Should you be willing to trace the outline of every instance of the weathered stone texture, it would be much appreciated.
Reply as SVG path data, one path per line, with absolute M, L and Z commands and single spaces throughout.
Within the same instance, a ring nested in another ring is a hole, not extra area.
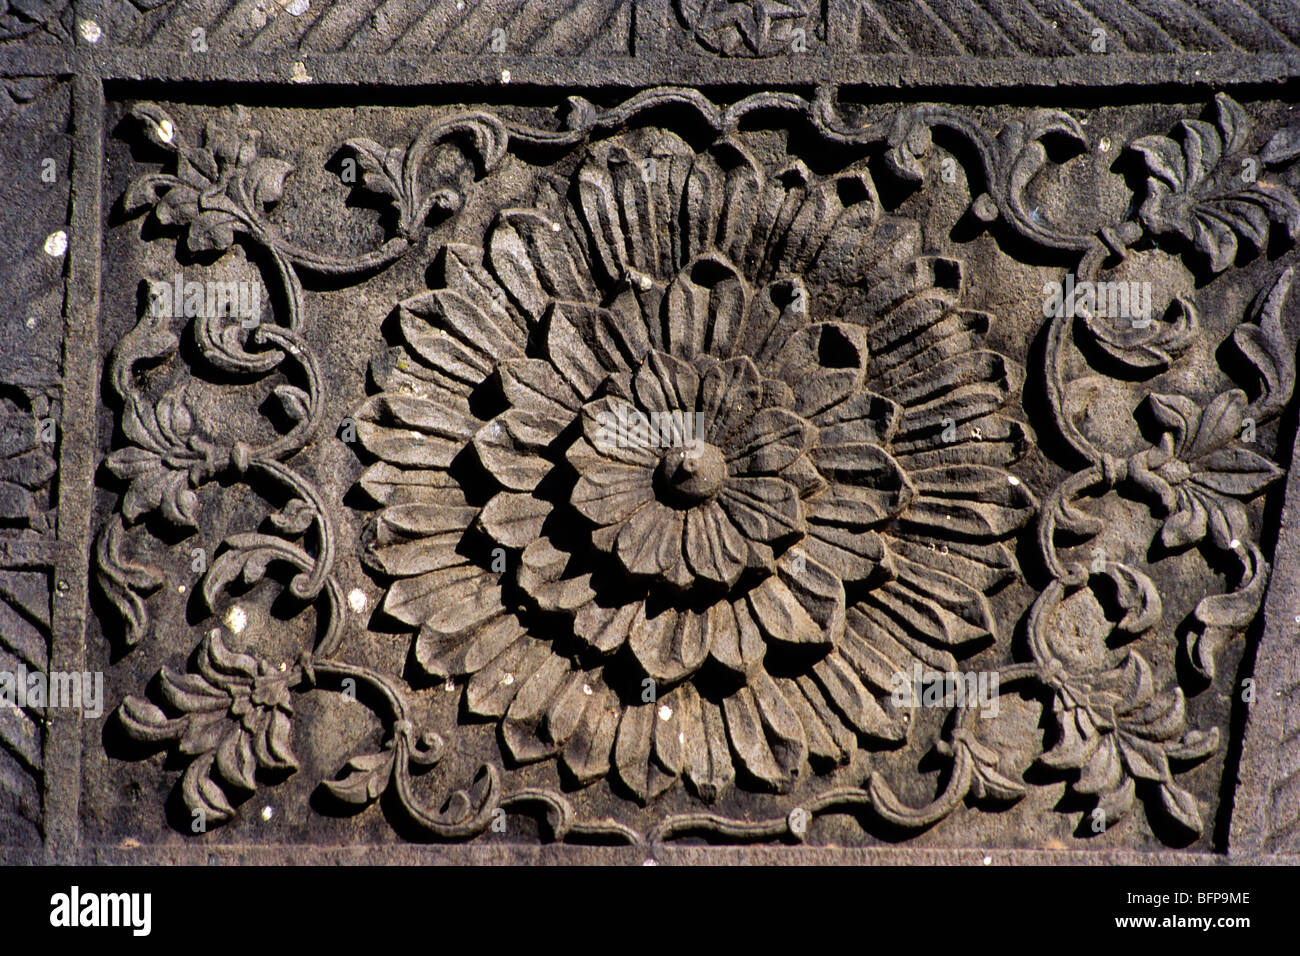
M 626 857 L 591 845 L 630 845 L 636 857 L 808 843 L 828 859 L 962 859 L 966 850 L 1065 860 L 1249 859 L 1300 852 L 1294 504 L 1295 241 L 1300 230 L 1300 126 L 1292 105 L 1300 22 L 1284 4 L 926 4 L 591 0 L 575 2 L 205 2 L 18 6 L 6 15 L 3 138 L 6 295 L 10 325 L 0 349 L 0 668 L 103 673 L 102 715 L 0 707 L 0 839 L 12 859 L 197 859 L 236 844 L 288 859 L 304 844 L 504 862 L 554 842 L 558 860 Z

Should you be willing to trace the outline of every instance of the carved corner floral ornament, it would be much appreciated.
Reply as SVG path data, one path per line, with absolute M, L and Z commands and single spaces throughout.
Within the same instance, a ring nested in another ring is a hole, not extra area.
M 292 708 L 290 687 L 303 679 L 301 666 L 282 672 L 268 663 L 228 647 L 219 630 L 214 630 L 204 639 L 197 656 L 198 673 L 178 673 L 165 666 L 159 676 L 162 697 L 180 716 L 170 717 L 148 700 L 127 696 L 121 707 L 122 723 L 133 738 L 147 742 L 175 741 L 180 753 L 193 758 L 182 779 L 182 794 L 188 807 L 204 811 L 205 821 L 216 823 L 230 819 L 235 812 L 221 786 L 213 780 L 214 773 L 233 787 L 247 791 L 256 789 L 255 773 L 285 773 L 299 769 L 290 745 Z
M 1156 650 L 1179 642 L 1155 581 L 1135 560 L 1078 560 L 1104 525 L 1085 502 L 1117 492 L 1151 504 L 1165 549 L 1213 548 L 1236 556 L 1241 574 L 1198 604 L 1185 652 L 1209 679 L 1219 650 L 1253 618 L 1268 572 L 1247 508 L 1282 472 L 1240 439 L 1244 421 L 1275 421 L 1294 388 L 1294 337 L 1282 319 L 1292 272 L 1279 274 L 1231 338 L 1252 379 L 1195 399 L 1153 385 L 1143 409 L 1151 445 L 1099 448 L 1078 421 L 1081 357 L 1099 348 L 1129 381 L 1153 379 L 1192 360 L 1187 344 L 1198 329 L 1194 295 L 1178 292 L 1172 315 L 1133 335 L 1094 313 L 1048 321 L 1040 369 L 1050 423 L 1077 469 L 1035 495 L 1021 461 L 1038 443 L 1023 414 L 1025 370 L 990 344 L 994 316 L 970 306 L 962 262 L 931 251 L 915 218 L 887 211 L 880 190 L 923 183 L 931 126 L 958 132 L 975 148 L 971 208 L 1095 279 L 1145 240 L 1172 231 L 1217 274 L 1238 254 L 1212 222 L 1258 240 L 1260 216 L 1291 231 L 1293 195 L 1268 177 L 1232 195 L 1206 185 L 1221 159 L 1250 152 L 1244 112 L 1219 97 L 1216 125 L 1188 121 L 1178 141 L 1148 135 L 1132 144 L 1154 167 L 1142 211 L 1093 235 L 1076 234 L 1031 212 L 1025 189 L 1048 165 L 1044 136 L 1084 137 L 1072 116 L 1036 110 L 995 136 L 958 111 L 935 106 L 905 108 L 879 127 L 848 128 L 827 99 L 763 93 L 720 107 L 694 91 L 659 88 L 605 109 L 576 98 L 560 128 L 536 128 L 486 111 L 437 115 L 403 148 L 349 138 L 366 187 L 394 205 L 397 232 L 372 253 L 340 259 L 289 245 L 265 216 L 294 170 L 290 160 L 262 156 L 245 112 L 207 128 L 202 147 L 185 146 L 172 116 L 146 103 L 133 113 L 173 165 L 133 183 L 127 198 L 211 256 L 243 242 L 265 251 L 279 308 L 253 329 L 223 318 L 195 317 L 194 336 L 206 361 L 264 385 L 288 412 L 289 430 L 260 446 L 226 436 L 189 407 L 173 321 L 147 312 L 114 352 L 110 381 L 122 404 L 121 441 L 107 465 L 125 486 L 96 547 L 100 585 L 125 622 L 129 644 L 147 635 L 192 649 L 185 627 L 152 621 L 148 601 L 164 579 L 132 546 L 153 519 L 186 530 L 223 479 L 275 488 L 287 502 L 264 531 L 232 533 L 202 580 L 204 606 L 220 618 L 230 585 L 275 580 L 323 618 L 320 639 L 277 668 L 250 633 L 234 641 L 207 621 L 192 673 L 163 672 L 158 703 L 130 696 L 119 711 L 128 733 L 189 756 L 181 795 L 220 822 L 238 812 L 229 796 L 294 770 L 291 698 L 353 681 L 369 686 L 388 729 L 382 749 L 355 753 L 323 786 L 341 801 L 365 806 L 386 792 L 421 829 L 439 839 L 475 839 L 498 811 L 542 807 L 549 836 L 646 843 L 703 831 L 718 840 L 805 839 L 794 813 L 868 812 L 892 825 L 919 831 L 971 803 L 1017 801 L 1032 789 L 1016 769 L 1036 760 L 1116 820 L 1141 800 L 1192 835 L 1205 815 L 1176 772 L 1220 749 L 1220 730 L 1189 727 L 1187 696 Z M 294 462 L 319 437 L 321 372 L 303 329 L 310 320 L 299 271 L 322 271 L 354 283 L 421 247 L 433 213 L 452 220 L 435 247 L 432 287 L 397 303 L 391 348 L 374 350 L 368 398 L 352 413 L 365 493 L 374 503 L 360 557 L 386 591 L 381 613 L 411 636 L 412 677 L 352 663 L 331 507 Z M 979 730 L 975 707 L 956 703 L 941 728 L 924 730 L 890 692 L 917 667 L 950 674 L 977 653 L 1011 690 L 1052 708 L 1050 738 L 992 744 Z M 459 691 L 464 716 L 496 723 L 496 742 L 475 779 L 445 801 L 430 800 L 413 775 L 442 761 L 461 724 L 423 725 L 415 702 L 428 677 Z M 774 149 L 750 115 L 783 118 L 836 149 L 814 162 L 789 145 Z M 605 786 L 638 807 L 646 826 L 585 817 L 574 794 Z M 939 782 L 896 787 L 900 754 L 919 744 L 948 762 Z M 736 791 L 766 793 L 785 808 L 769 819 L 735 818 L 722 808 Z M 1012 583 L 1038 592 L 1031 606 L 1000 615 L 993 595 Z M 531 183 L 527 199 L 493 200 L 498 169 Z M 516 787 L 511 772 L 549 760 L 555 785 Z M 175 374 L 153 399 L 135 368 L 160 362 Z M 1043 566 L 1023 574 L 1015 555 L 1035 528 Z M 1276 138 L 1254 153 L 1265 167 L 1285 162 Z M 662 123 L 680 113 L 705 133 L 688 137 Z M 1030 651 L 1017 652 L 1010 634 L 1022 609 Z M 892 178 L 881 185 L 868 160 L 883 151 Z M 455 219 L 473 198 L 486 226 Z

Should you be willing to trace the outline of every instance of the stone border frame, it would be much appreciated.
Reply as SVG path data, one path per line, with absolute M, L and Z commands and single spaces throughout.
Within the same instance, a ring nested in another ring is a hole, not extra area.
M 1248 55 L 1233 41 L 1214 53 L 1175 45 L 1174 52 L 1034 57 L 863 55 L 852 51 L 851 0 L 825 0 L 825 42 L 797 57 L 734 59 L 687 46 L 671 0 L 631 0 L 628 56 L 584 57 L 370 54 L 214 48 L 206 58 L 117 43 L 110 29 L 91 44 L 82 24 L 105 16 L 113 0 L 92 0 L 64 10 L 33 39 L 0 45 L 0 78 L 51 77 L 71 82 L 73 151 L 63 306 L 62 434 L 58 452 L 57 535 L 53 540 L 0 545 L 0 568 L 51 571 L 51 667 L 64 671 L 84 668 L 89 581 L 99 344 L 101 186 L 106 85 L 144 84 L 156 88 L 215 82 L 294 90 L 304 72 L 315 86 L 388 92 L 446 85 L 499 86 L 505 70 L 513 87 L 586 87 L 610 81 L 630 89 L 667 82 L 702 86 L 857 87 L 939 97 L 1011 90 L 1043 91 L 1064 86 L 1076 94 L 1120 87 L 1128 98 L 1151 88 L 1177 89 L 1197 98 L 1250 85 L 1252 95 L 1290 99 L 1300 83 L 1300 25 L 1288 51 Z M 1288 474 L 1268 593 L 1254 632 L 1255 676 L 1273 692 L 1252 705 L 1241 739 L 1231 744 L 1237 777 L 1226 856 L 1177 852 L 1073 852 L 909 849 L 655 847 L 657 862 L 762 863 L 1195 863 L 1300 862 L 1300 781 L 1284 772 L 1283 754 L 1300 743 L 1300 475 Z M 191 863 L 366 862 L 366 847 L 243 846 L 123 849 L 83 846 L 80 838 L 81 716 L 59 711 L 46 728 L 43 758 L 44 853 L 0 846 L 0 862 Z M 390 863 L 637 863 L 646 852 L 635 848 L 399 846 L 386 851 Z M 1222 37 L 1246 29 L 1255 13 L 1233 7 L 1238 22 L 1210 24 Z

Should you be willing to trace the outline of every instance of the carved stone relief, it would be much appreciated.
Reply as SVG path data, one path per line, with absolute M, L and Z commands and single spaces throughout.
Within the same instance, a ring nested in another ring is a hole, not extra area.
M 608 108 L 574 100 L 561 126 L 535 126 L 508 110 L 432 109 L 408 141 L 341 135 L 337 151 L 390 224 L 371 249 L 339 257 L 291 242 L 271 210 L 293 186 L 300 162 L 272 153 L 249 110 L 185 112 L 133 102 L 118 127 L 156 152 L 122 193 L 123 226 L 219 269 L 262 277 L 267 305 L 255 323 L 205 312 L 186 322 L 175 285 L 146 283 L 107 367 L 121 410 L 106 467 L 122 490 L 96 541 L 96 574 L 125 645 L 163 642 L 172 661 L 196 633 L 195 654 L 124 698 L 117 715 L 128 736 L 175 753 L 184 808 L 215 824 L 238 816 L 249 791 L 300 770 L 301 695 L 367 696 L 383 726 L 378 748 L 361 741 L 319 783 L 331 801 L 366 806 L 388 792 L 415 829 L 443 839 L 476 839 L 505 813 L 541 813 L 547 838 L 656 842 L 693 834 L 720 840 L 802 839 L 821 815 L 863 818 L 862 840 L 886 827 L 916 833 L 948 818 L 990 813 L 1063 780 L 1077 799 L 1175 846 L 1203 839 L 1211 810 L 1183 783 L 1199 764 L 1223 761 L 1227 709 L 1196 705 L 1225 657 L 1232 672 L 1267 579 L 1258 508 L 1283 471 L 1273 462 L 1276 420 L 1292 394 L 1294 335 L 1284 325 L 1293 272 L 1261 257 L 1271 238 L 1289 247 L 1300 211 L 1287 177 L 1291 131 L 1256 129 L 1239 103 L 1220 94 L 1203 112 L 1113 144 L 1142 173 L 1127 215 L 1092 231 L 1044 217 L 1034 189 L 1067 181 L 1041 145 L 1054 136 L 1092 153 L 1082 122 L 1066 112 L 1012 112 L 996 132 L 959 110 L 907 106 L 855 124 L 831 101 L 761 93 L 721 105 L 690 89 L 656 88 Z M 1069 281 L 1149 284 L 1146 318 L 1107 317 L 1104 296 L 1040 323 L 1047 299 L 983 309 L 958 242 L 926 241 L 944 180 L 930 130 L 954 131 L 975 153 L 966 217 L 987 228 L 981 269 L 1025 273 L 1000 247 L 1020 240 L 1074 262 Z M 428 281 L 394 299 L 380 335 L 356 336 L 357 325 L 315 332 L 306 275 L 324 276 L 335 301 L 412 257 Z M 899 701 L 900 674 L 962 672 L 972 660 L 1002 688 L 998 718 L 974 701 L 933 714 Z M 151 596 L 186 581 L 143 558 L 165 530 L 172 553 L 214 553 L 181 620 L 155 613 Z M 481 764 L 442 810 L 416 772 L 441 763 L 473 727 Z M 325 358 L 345 348 L 369 356 L 364 399 L 331 421 Z M 1195 284 L 1252 261 L 1254 302 L 1231 316 Z M 268 503 L 212 541 L 202 517 L 242 487 Z M 310 474 L 339 442 L 356 457 L 356 481 L 324 490 Z M 355 659 L 366 629 L 392 633 L 388 669 Z M 264 440 L 231 433 L 236 395 L 267 422 Z M 358 560 L 374 587 L 346 593 L 339 566 Z M 999 321 L 1041 337 L 1004 354 Z M 341 536 L 338 498 L 357 504 Z
M 381 5 L 364 18 L 335 4 L 270 5 L 257 23 L 221 5 L 133 4 L 102 15 L 107 73 L 197 29 L 222 50 L 288 49 L 294 78 L 232 97 L 157 80 L 76 89 L 94 116 L 95 316 L 81 314 L 87 279 L 33 273 L 33 255 L 16 257 L 33 322 L 72 335 L 16 344 L 0 392 L 0 662 L 48 671 L 73 648 L 104 683 L 104 713 L 77 723 L 77 846 L 175 856 L 228 845 L 632 846 L 639 854 L 697 845 L 1217 854 L 1295 849 L 1294 721 L 1255 702 L 1290 698 L 1292 590 L 1270 578 L 1295 546 L 1281 511 L 1295 428 L 1295 241 L 1300 231 L 1300 125 L 1281 95 L 1164 86 L 1161 95 L 910 95 L 782 80 L 794 56 L 825 66 L 835 50 L 913 56 L 922 33 L 886 5 L 758 2 L 584 3 L 568 21 L 547 21 L 537 4 Z M 0 708 L 0 832 L 11 845 L 47 843 L 44 717 L 38 708 Z M 681 54 L 693 69 L 771 69 L 772 80 L 622 82 L 605 88 L 516 82 L 489 57 L 545 57 L 561 51 L 619 62 Z M 488 80 L 336 95 L 311 73 L 416 45 L 446 50 L 448 76 L 488 57 Z M 959 57 L 1082 56 L 1088 31 L 1060 50 L 1031 49 L 1028 26 L 961 21 Z M 63 411 L 75 361 L 99 376 L 77 385 L 85 440 L 67 449 Z M 1115 5 L 1101 5 L 1128 58 L 1157 43 Z M 81 560 L 84 635 L 58 608 Z M 1288 64 L 1299 29 L 1273 16 L 1271 49 Z M 1277 766 L 1257 763 L 1259 713 L 1268 713 Z M 60 465 L 93 447 L 82 483 L 65 491 Z M 15 79 L 7 88 L 17 123 L 37 95 Z M 1269 823 L 1235 829 L 1261 798 Z M 1176 19 L 1159 35 L 1188 53 Z M 76 16 L 48 19 L 84 39 Z

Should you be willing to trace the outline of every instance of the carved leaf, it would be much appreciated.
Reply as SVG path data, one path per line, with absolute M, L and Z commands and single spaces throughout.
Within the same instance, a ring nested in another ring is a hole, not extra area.
M 1085 326 L 1105 353 L 1125 367 L 1136 371 L 1149 372 L 1163 371 L 1189 347 L 1199 330 L 1199 319 L 1193 304 L 1180 295 L 1172 306 L 1173 319 L 1167 322 L 1151 317 L 1133 319 L 1103 320 L 1089 311 L 1084 313 Z
M 309 419 L 311 399 L 307 392 L 295 386 L 281 384 L 274 387 L 273 391 L 289 418 L 295 421 L 305 421 Z
M 1197 799 L 1187 791 L 1171 783 L 1163 783 L 1160 788 L 1160 795 L 1163 808 L 1170 817 L 1192 833 L 1199 836 L 1203 829 L 1202 812 Z
M 295 498 L 288 503 L 285 508 L 271 515 L 269 521 L 283 534 L 290 537 L 302 534 L 311 526 L 316 516 L 315 509 L 305 499 Z
M 126 533 L 119 519 L 113 517 L 100 533 L 96 543 L 96 580 L 100 588 L 118 612 L 125 627 L 122 637 L 126 646 L 133 646 L 147 633 L 150 626 L 150 615 L 144 599 L 163 585 L 164 579 L 159 570 L 127 559 L 122 550 Z
M 974 768 L 971 784 L 971 795 L 978 799 L 986 798 L 1001 801 L 1017 801 L 1029 792 L 1024 781 L 1013 779 L 1000 770 L 1001 754 L 993 748 L 983 743 L 968 733 L 962 733 L 955 746 L 965 748 L 969 754 Z
M 1158 591 L 1149 576 L 1137 569 L 1119 562 L 1108 562 L 1104 573 L 1115 582 L 1120 607 L 1126 611 L 1125 615 L 1117 625 L 1117 629 L 1132 634 L 1142 634 L 1159 622 L 1162 614 L 1162 605 Z
M 216 823 L 227 821 L 234 817 L 234 810 L 221 788 L 211 777 L 215 756 L 210 752 L 189 765 L 182 779 L 182 791 L 185 804 L 192 810 L 201 810 L 205 821 Z
M 1269 566 L 1256 546 L 1252 543 L 1240 546 L 1242 550 L 1238 552 L 1242 566 L 1242 578 L 1235 589 L 1225 594 L 1208 595 L 1197 604 L 1194 615 L 1203 628 L 1200 634 L 1189 634 L 1188 655 L 1199 672 L 1212 679 L 1216 672 L 1216 656 L 1220 647 L 1235 634 L 1250 624 L 1262 603 L 1269 574 Z
M 366 189 L 393 199 L 405 219 L 409 212 L 409 197 L 405 195 L 402 172 L 405 150 L 397 148 L 387 149 L 372 140 L 364 138 L 354 138 L 346 141 L 343 145 L 352 150 L 363 173 L 362 183 Z
M 344 775 L 340 779 L 324 781 L 325 788 L 338 799 L 354 805 L 364 805 L 377 799 L 387 787 L 392 773 L 395 753 L 391 749 L 378 753 L 354 756 L 346 763 Z
M 1300 127 L 1292 126 L 1277 131 L 1268 141 L 1260 155 L 1265 162 L 1271 164 L 1281 164 L 1300 156 Z
M 296 168 L 292 163 L 279 159 L 259 157 L 251 163 L 245 177 L 253 202 L 258 205 L 263 206 L 278 202 L 283 194 L 283 187 L 286 176 Z
M 1282 328 L 1282 311 L 1291 291 L 1294 275 L 1294 267 L 1288 267 L 1280 275 L 1268 291 L 1257 298 L 1251 312 L 1256 324 L 1240 324 L 1233 332 L 1233 342 L 1257 371 L 1260 383 L 1260 396 L 1253 405 L 1257 415 L 1263 418 L 1278 413 L 1290 398 L 1295 386 L 1295 368 L 1294 347 L 1288 344 L 1288 337 Z

